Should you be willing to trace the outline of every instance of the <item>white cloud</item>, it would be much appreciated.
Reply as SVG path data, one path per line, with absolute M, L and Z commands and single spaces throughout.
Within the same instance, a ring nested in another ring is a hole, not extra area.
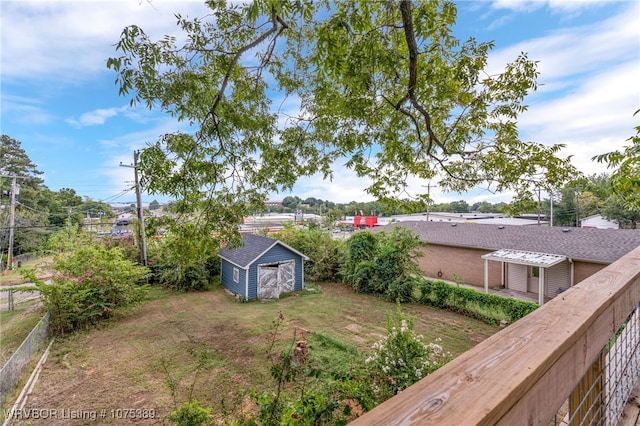
M 14 121 L 22 125 L 29 126 L 49 124 L 55 121 L 55 117 L 44 109 L 38 100 L 19 96 L 9 96 L 3 95 L 0 102 L 3 120 L 6 120 L 10 117 Z
M 633 112 L 640 108 L 640 87 L 637 81 L 640 74 L 640 26 L 636 25 L 639 11 L 638 3 L 630 4 L 623 13 L 590 26 L 566 28 L 546 36 L 530 40 L 496 52 L 491 58 L 491 64 L 503 64 L 522 51 L 529 52 L 529 59 L 540 60 L 540 73 L 539 82 L 544 84 L 528 100 L 531 109 L 522 115 L 518 123 L 523 139 L 543 143 L 568 145 L 563 154 L 573 156 L 573 164 L 587 174 L 607 172 L 605 167 L 592 161 L 592 156 L 620 148 L 632 133 L 638 119 L 633 119 Z
M 82 114 L 78 119 L 70 118 L 65 121 L 75 128 L 79 128 L 89 126 L 102 125 L 109 119 L 127 111 L 129 107 L 121 107 L 119 108 L 110 108 L 106 109 L 102 108 L 98 109 Z
M 163 1 L 125 0 L 104 2 L 100 1 L 2 1 L 1 7 L 2 69 L 3 78 L 10 80 L 16 78 L 38 80 L 50 79 L 54 76 L 58 81 L 70 84 L 85 81 L 106 70 L 106 58 L 116 55 L 115 47 L 124 26 L 137 24 L 153 37 L 177 33 L 175 13 L 191 16 L 202 16 L 207 9 L 202 1 Z
M 638 4 L 633 3 L 619 15 L 592 25 L 570 27 L 555 31 L 546 36 L 532 39 L 501 49 L 497 49 L 491 53 L 488 69 L 490 73 L 500 72 L 506 63 L 513 61 L 522 52 L 527 52 L 529 59 L 539 61 L 540 82 L 552 88 L 556 85 L 563 83 L 562 78 L 578 79 L 587 73 L 623 60 L 638 60 L 640 37 L 640 28 L 637 24 L 638 12 Z M 544 93 L 548 87 L 542 86 L 538 90 Z
M 606 3 L 606 1 L 600 0 L 495 0 L 492 5 L 493 8 L 498 9 L 506 9 L 518 12 L 527 12 L 539 9 L 545 7 L 549 7 L 551 10 L 563 12 L 573 12 L 600 4 Z

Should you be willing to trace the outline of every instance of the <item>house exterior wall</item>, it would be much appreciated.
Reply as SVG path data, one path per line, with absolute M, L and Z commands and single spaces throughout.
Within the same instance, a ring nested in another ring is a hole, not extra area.
M 570 265 L 568 261 L 564 261 L 545 270 L 545 279 L 546 283 L 545 288 L 545 296 L 548 297 L 553 298 L 559 293 L 560 289 L 565 290 L 569 288 L 571 284 L 570 281 Z
M 303 272 L 303 260 L 301 256 L 291 252 L 284 247 L 278 244 L 273 247 L 251 264 L 248 269 L 249 277 L 249 293 L 246 297 L 250 300 L 256 299 L 258 290 L 258 266 L 266 264 L 276 264 L 282 262 L 293 260 L 295 261 L 294 284 L 294 291 L 299 291 L 304 287 Z
M 243 297 L 246 297 L 246 270 L 237 267 L 231 263 L 224 259 L 221 259 L 221 284 L 230 291 Z M 233 279 L 233 271 L 235 267 L 239 270 L 239 278 L 237 283 Z
M 454 273 L 465 283 L 478 286 L 484 286 L 484 260 L 480 257 L 495 250 L 489 250 L 428 244 L 420 249 L 425 255 L 418 259 L 419 266 L 424 275 L 431 278 L 454 281 Z M 571 284 L 571 264 L 567 261 L 549 268 L 545 272 L 546 279 L 545 292 L 546 297 L 555 297 L 560 288 L 568 288 Z M 505 280 L 508 288 L 520 291 L 527 291 L 527 274 L 525 266 L 512 264 L 507 264 L 505 275 Z M 574 261 L 573 265 L 574 271 L 574 285 L 602 269 L 607 265 L 578 261 Z M 489 287 L 498 286 L 502 284 L 501 262 L 488 261 L 489 277 Z M 513 281 L 515 276 L 519 277 L 519 281 Z M 438 272 L 442 272 L 442 276 L 438 278 Z M 539 291 L 536 286 L 535 292 Z
M 604 268 L 604 267 L 608 265 L 591 263 L 579 261 L 574 261 L 574 285 L 577 284 L 592 275 Z
M 527 266 L 518 264 L 511 263 L 507 263 L 507 268 L 506 285 L 505 287 L 516 291 L 527 292 L 528 284 L 528 279 Z
M 425 276 L 436 279 L 439 278 L 450 281 L 454 281 L 454 275 L 456 275 L 465 283 L 481 286 L 484 286 L 484 261 L 480 256 L 493 252 L 492 250 L 487 250 L 446 246 L 431 244 L 421 248 L 424 256 L 418 259 L 419 266 Z M 488 261 L 489 282 L 489 286 L 496 286 L 501 285 L 502 275 L 501 270 L 502 266 L 500 262 Z M 443 276 L 438 276 L 440 271 Z

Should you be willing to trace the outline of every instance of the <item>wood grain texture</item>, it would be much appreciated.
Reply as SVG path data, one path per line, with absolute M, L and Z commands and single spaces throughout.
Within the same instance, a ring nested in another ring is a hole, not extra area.
M 640 299 L 640 247 L 568 290 L 527 316 L 487 339 L 438 370 L 351 423 L 357 425 L 546 425 L 588 369 L 600 351 Z

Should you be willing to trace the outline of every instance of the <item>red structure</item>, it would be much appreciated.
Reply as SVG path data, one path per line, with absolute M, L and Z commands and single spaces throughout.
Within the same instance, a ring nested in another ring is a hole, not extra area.
M 358 216 L 354 216 L 354 229 L 357 228 L 362 228 L 367 227 L 372 228 L 376 225 L 378 221 L 378 217 L 376 216 L 360 216 L 356 215 Z

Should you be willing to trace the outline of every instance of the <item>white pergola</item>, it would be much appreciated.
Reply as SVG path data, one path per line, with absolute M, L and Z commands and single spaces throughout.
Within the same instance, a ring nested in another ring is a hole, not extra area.
M 485 293 L 489 293 L 489 288 L 488 283 L 489 279 L 488 268 L 488 261 L 491 260 L 506 263 L 511 263 L 530 266 L 535 266 L 539 267 L 540 273 L 538 278 L 539 284 L 539 296 L 538 301 L 539 305 L 544 305 L 544 293 L 545 269 L 551 267 L 565 260 L 566 256 L 561 255 L 506 249 L 502 249 L 482 256 L 484 260 L 484 285 Z

